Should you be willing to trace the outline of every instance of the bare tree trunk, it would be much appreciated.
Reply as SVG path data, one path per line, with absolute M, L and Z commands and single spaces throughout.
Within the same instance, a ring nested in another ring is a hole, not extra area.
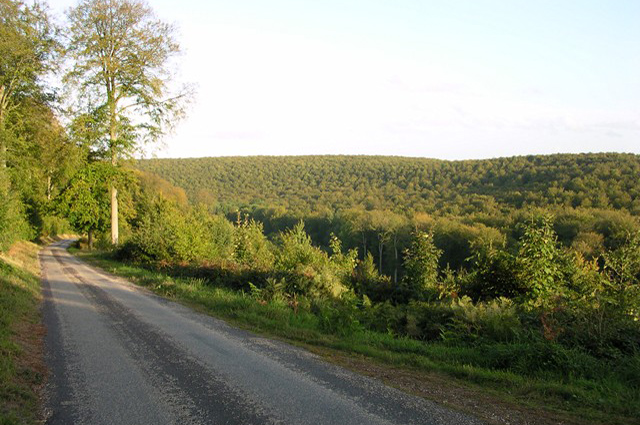
M 7 143 L 6 136 L 4 133 L 5 122 L 4 124 L 5 116 L 5 111 L 4 106 L 0 103 L 0 168 L 6 168 L 7 164 L 6 158 L 7 156 Z M 4 87 L 0 87 L 0 94 L 4 97 Z M 0 98 L 0 101 L 4 100 Z
M 117 136 L 116 101 L 113 97 L 112 93 L 109 94 L 110 114 L 110 140 L 111 162 L 114 168 L 117 164 Z M 113 245 L 117 245 L 119 241 L 118 205 L 117 193 L 118 193 L 117 189 L 115 186 L 115 182 L 111 182 L 111 237 Z M 113 88 L 113 82 L 110 87 Z
M 382 239 L 379 239 L 379 245 L 378 249 L 379 253 L 379 274 L 383 275 L 382 274 L 382 270 L 383 252 L 384 245 Z
M 88 232 L 88 244 L 89 250 L 93 250 L 93 231 L 91 228 Z
M 366 234 L 363 230 L 362 239 L 363 237 L 363 262 L 366 258 L 367 252 Z
M 52 180 L 50 175 L 48 175 L 47 178 L 47 200 L 49 201 L 51 200 L 52 184 L 51 182 Z
M 111 237 L 113 245 L 117 245 L 119 241 L 118 207 L 117 190 L 113 184 L 111 190 Z
M 398 233 L 394 234 L 394 283 L 397 283 L 398 273 L 398 259 L 397 238 L 397 234 Z

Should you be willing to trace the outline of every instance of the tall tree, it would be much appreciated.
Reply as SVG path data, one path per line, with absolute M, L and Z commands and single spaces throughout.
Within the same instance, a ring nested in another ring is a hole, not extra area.
M 170 83 L 172 79 L 171 60 L 180 50 L 174 35 L 176 28 L 156 18 L 151 8 L 142 0 L 81 0 L 77 6 L 69 10 L 70 38 L 68 51 L 75 63 L 65 79 L 77 89 L 79 105 L 93 117 L 103 120 L 104 126 L 93 125 L 93 128 L 105 128 L 104 132 L 95 142 L 103 147 L 112 166 L 116 167 L 121 159 L 131 156 L 144 142 L 157 141 L 183 113 L 184 102 L 189 91 L 183 88 L 178 94 L 171 94 Z M 111 206 L 111 235 L 113 244 L 118 244 L 118 188 L 114 182 L 110 188 Z
M 23 99 L 33 97 L 44 98 L 41 77 L 49 71 L 54 64 L 57 43 L 55 39 L 55 32 L 44 7 L 37 2 L 30 6 L 26 6 L 22 1 L 6 0 L 0 0 L 0 167 L 5 168 L 7 164 L 7 155 L 9 140 L 14 136 L 7 127 L 7 119 Z

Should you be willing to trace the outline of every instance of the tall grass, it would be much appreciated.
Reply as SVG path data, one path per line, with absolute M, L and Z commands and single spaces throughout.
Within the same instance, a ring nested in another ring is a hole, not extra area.
M 38 307 L 41 298 L 38 260 L 37 259 L 38 245 L 26 242 L 15 243 L 6 253 L 0 253 L 0 425 L 19 424 L 38 424 L 39 404 L 36 388 L 44 381 L 44 371 L 42 363 L 40 316 Z

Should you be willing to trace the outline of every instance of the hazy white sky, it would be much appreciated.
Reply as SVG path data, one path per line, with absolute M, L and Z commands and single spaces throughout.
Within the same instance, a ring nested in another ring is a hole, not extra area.
M 457 159 L 565 152 L 594 152 L 611 151 L 640 153 L 640 2 L 636 0 L 322 0 L 152 0 L 148 2 L 161 18 L 179 25 L 183 48 L 182 79 L 198 84 L 198 93 L 187 118 L 165 142 L 167 146 L 157 156 L 178 157 L 237 155 L 357 154 L 397 155 Z M 48 0 L 52 10 L 59 15 L 75 1 Z

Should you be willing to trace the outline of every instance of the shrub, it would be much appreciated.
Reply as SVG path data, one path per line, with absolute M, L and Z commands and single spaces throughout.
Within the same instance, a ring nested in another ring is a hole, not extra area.
M 401 301 L 435 299 L 441 294 L 438 287 L 438 260 L 442 252 L 434 246 L 432 234 L 423 232 L 416 232 L 413 237 L 410 247 L 405 252 L 405 256 L 404 263 L 406 274 L 398 290 L 397 298 Z
M 396 306 L 388 301 L 377 303 L 369 307 L 365 307 L 360 314 L 361 322 L 369 329 L 379 332 L 387 333 L 393 335 L 402 335 L 406 333 L 406 305 Z M 420 335 L 415 335 L 416 338 Z
M 317 298 L 312 301 L 311 306 L 311 312 L 316 315 L 319 319 L 320 328 L 325 332 L 342 336 L 349 336 L 363 329 L 359 319 L 358 300 L 354 297 L 346 294 L 338 298 Z
M 0 204 L 0 251 L 8 249 L 11 244 L 19 239 L 28 239 L 32 237 L 32 230 L 28 223 L 25 212 L 25 207 L 18 197 L 10 190 L 10 184 L 8 179 L 4 170 L 0 170 Z
M 335 237 L 332 244 L 334 252 L 331 257 L 319 248 L 312 245 L 311 239 L 305 231 L 303 222 L 299 222 L 294 228 L 280 234 L 280 243 L 275 256 L 275 270 L 288 273 L 290 277 L 288 291 L 292 293 L 297 293 L 314 297 L 338 297 L 347 291 L 346 282 L 354 267 L 356 252 L 352 251 L 346 255 L 341 252 L 339 241 Z
M 518 339 L 523 330 L 516 306 L 512 300 L 505 298 L 499 298 L 485 302 L 474 303 L 467 296 L 453 301 L 449 304 L 453 314 L 451 320 L 445 324 L 442 333 L 442 339 L 449 342 L 477 342 L 481 341 L 502 342 L 512 342 Z
M 635 322 L 640 322 L 640 231 L 628 235 L 626 243 L 616 250 L 605 255 L 605 271 L 612 284 L 610 294 L 614 297 L 613 301 L 622 314 L 627 316 Z
M 352 274 L 350 283 L 351 287 L 358 295 L 367 297 L 372 301 L 377 303 L 392 299 L 394 289 L 388 276 L 380 275 L 374 261 L 373 257 L 371 253 L 367 253 L 364 260 L 357 262 Z
M 177 245 L 182 226 L 183 216 L 178 210 L 176 206 L 161 198 L 155 198 L 146 204 L 134 224 L 134 231 L 132 237 L 123 244 L 119 251 L 121 257 L 143 262 L 170 261 L 177 261 L 184 260 L 175 249 Z
M 473 257 L 475 268 L 468 278 L 461 286 L 461 294 L 471 297 L 474 301 L 487 300 L 502 297 L 515 298 L 521 295 L 523 291 L 515 274 L 515 257 L 503 250 L 494 248 L 491 243 L 487 246 L 478 244 L 474 248 L 475 252 Z
M 53 236 L 72 233 L 73 231 L 71 226 L 67 219 L 58 216 L 48 215 L 42 218 L 41 230 L 40 232 L 42 236 Z
M 233 247 L 232 255 L 234 260 L 241 264 L 261 269 L 265 269 L 270 268 L 273 264 L 274 259 L 270 245 L 264 234 L 262 224 L 246 217 L 243 219 L 239 214 L 236 224 L 233 230 L 233 235 L 232 239 Z
M 557 237 L 552 227 L 552 218 L 548 216 L 542 216 L 527 224 L 524 229 L 524 234 L 520 240 L 518 253 L 515 262 L 517 279 L 525 290 L 521 297 L 524 304 L 530 307 L 538 307 L 547 308 L 551 307 L 554 298 L 562 293 L 563 281 L 563 275 L 561 267 L 562 261 L 562 254 L 557 241 Z
M 404 329 L 401 330 L 402 334 L 410 336 L 414 338 L 431 341 L 440 339 L 443 331 L 443 326 L 453 318 L 453 311 L 450 306 L 443 302 L 417 302 L 415 301 L 408 304 L 404 321 L 403 320 Z

